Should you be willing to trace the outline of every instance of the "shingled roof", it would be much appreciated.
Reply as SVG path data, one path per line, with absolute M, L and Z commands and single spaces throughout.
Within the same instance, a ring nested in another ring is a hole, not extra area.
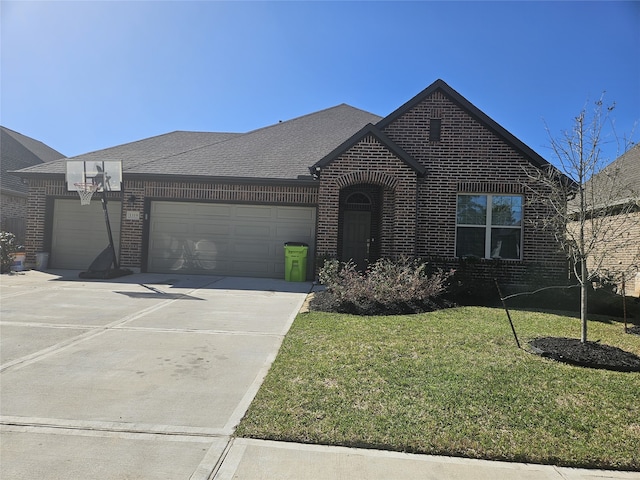
M 30 137 L 24 135 L 5 127 L 0 126 L 0 149 L 1 181 L 0 185 L 3 191 L 8 191 L 27 195 L 28 189 L 27 185 L 23 184 L 19 176 L 10 174 L 7 172 L 52 161 L 64 157 L 64 155 L 43 143 Z
M 157 176 L 264 180 L 288 180 L 311 179 L 307 167 L 320 159 L 368 123 L 379 121 L 382 117 L 342 104 L 337 106 L 242 134 L 222 133 L 175 132 L 111 148 L 77 156 L 73 160 L 122 160 L 123 177 L 136 177 L 151 178 Z M 20 172 L 24 177 L 66 173 L 66 160 L 25 169 Z
M 114 160 L 123 162 L 123 169 L 131 168 L 160 159 L 227 140 L 239 134 L 233 133 L 220 133 L 176 131 L 171 133 L 164 134 L 133 142 L 64 159 L 44 165 L 39 165 L 20 171 L 25 176 L 44 174 L 66 174 L 66 160 L 101 161 Z
M 159 160 L 155 162 L 128 169 L 124 173 L 137 174 L 145 174 L 180 175 L 268 180 L 296 180 L 302 178 L 310 178 L 307 167 L 325 155 L 339 144 L 372 120 L 377 121 L 380 117 L 344 104 L 310 114 L 234 137 L 226 141 L 196 149 Z
M 588 192 L 593 187 L 593 195 L 595 203 L 601 202 L 609 206 L 623 204 L 633 202 L 640 206 L 640 164 L 640 144 L 637 144 L 607 166 L 586 183 L 585 187 Z
M 610 164 L 619 170 L 620 175 L 624 178 L 626 183 L 635 190 L 636 194 L 640 196 L 640 144 L 637 144 L 624 154 Z

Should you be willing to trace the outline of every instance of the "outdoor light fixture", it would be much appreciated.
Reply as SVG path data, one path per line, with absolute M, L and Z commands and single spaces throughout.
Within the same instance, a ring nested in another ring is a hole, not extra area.
M 128 198 L 128 203 L 130 204 L 134 204 L 137 198 L 134 194 L 130 194 Z

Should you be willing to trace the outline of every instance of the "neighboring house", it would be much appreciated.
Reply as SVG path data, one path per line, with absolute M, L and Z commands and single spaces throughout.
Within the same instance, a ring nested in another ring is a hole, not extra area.
M 566 274 L 566 262 L 551 234 L 536 229 L 527 222 L 544 213 L 529 205 L 526 184 L 532 182 L 534 170 L 550 166 L 545 160 L 469 102 L 440 79 L 384 119 L 344 104 L 244 134 L 176 132 L 75 157 L 74 160 L 122 160 L 123 191 L 107 195 L 121 267 L 153 272 L 181 272 L 282 278 L 284 269 L 284 241 L 309 243 L 309 278 L 313 275 L 314 259 L 330 257 L 354 261 L 362 266 L 381 257 L 419 256 L 450 267 L 461 258 L 475 257 L 478 275 L 513 284 L 525 283 L 534 275 L 551 281 Z M 105 246 L 104 223 L 98 201 L 80 208 L 77 193 L 68 192 L 65 183 L 65 159 L 21 170 L 20 174 L 29 181 L 28 263 L 41 251 L 50 252 L 50 267 L 84 269 Z
M 637 144 L 606 167 L 584 186 L 591 202 L 603 212 L 607 215 L 595 223 L 598 231 L 592 235 L 599 239 L 596 249 L 587 261 L 592 269 L 601 272 L 619 285 L 623 274 L 627 280 L 629 294 L 634 292 L 635 282 L 635 296 L 640 296 L 640 144 Z M 589 227 L 588 235 L 592 234 Z M 585 226 L 590 227 L 589 223 Z
M 41 142 L 4 127 L 0 126 L 0 208 L 1 230 L 10 232 L 16 235 L 18 243 L 23 243 L 25 239 L 25 233 L 27 214 L 28 185 L 24 183 L 19 176 L 7 172 L 62 158 L 65 156 Z

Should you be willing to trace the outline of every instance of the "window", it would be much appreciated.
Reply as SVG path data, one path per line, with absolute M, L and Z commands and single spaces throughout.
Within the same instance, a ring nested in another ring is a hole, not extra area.
M 457 199 L 456 238 L 456 257 L 463 257 L 472 256 L 484 258 L 521 259 L 522 255 L 521 247 L 522 239 L 522 197 L 510 195 L 483 195 L 459 194 Z
M 439 142 L 441 135 L 441 119 L 430 119 L 429 132 L 429 142 Z
M 360 192 L 356 192 L 350 194 L 347 198 L 345 203 L 349 205 L 370 205 L 371 201 L 369 197 L 364 193 Z

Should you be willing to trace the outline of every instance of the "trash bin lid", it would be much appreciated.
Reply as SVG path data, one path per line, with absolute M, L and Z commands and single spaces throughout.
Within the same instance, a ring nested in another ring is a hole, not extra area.
M 304 247 L 308 247 L 308 244 L 300 242 L 285 242 L 284 245 L 285 247 L 290 246 Z

